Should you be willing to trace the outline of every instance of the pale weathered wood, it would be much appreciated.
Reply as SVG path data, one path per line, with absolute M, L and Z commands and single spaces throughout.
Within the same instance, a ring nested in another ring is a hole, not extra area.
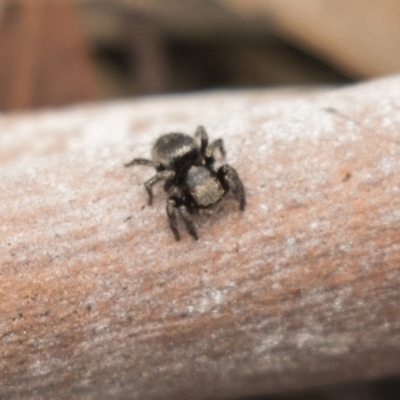
M 294 95 L 282 92 L 226 92 L 159 98 L 92 106 L 28 115 L 12 115 L 0 117 L 0 397 L 10 399 L 52 398 L 71 399 L 127 398 L 138 399 L 224 399 L 400 373 L 400 204 L 399 77 L 342 89 Z M 245 213 L 238 212 L 236 203 L 228 197 L 216 215 L 196 218 L 200 239 L 196 243 L 185 233 L 180 243 L 174 241 L 165 216 L 165 196 L 159 187 L 154 205 L 149 208 L 142 182 L 153 173 L 144 167 L 124 169 L 122 164 L 135 156 L 149 156 L 152 141 L 162 132 L 176 130 L 192 133 L 200 122 L 206 126 L 212 138 L 224 137 L 230 163 L 237 169 L 247 189 L 248 205 Z

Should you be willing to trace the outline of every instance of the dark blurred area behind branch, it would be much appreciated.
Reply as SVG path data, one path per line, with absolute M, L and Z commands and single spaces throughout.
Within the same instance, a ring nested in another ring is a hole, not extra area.
M 268 19 L 248 17 L 218 1 L 138 1 L 4 0 L 0 5 L 0 109 L 4 111 L 57 106 L 79 102 L 158 93 L 191 91 L 216 88 L 250 87 L 257 88 L 273 85 L 281 85 L 346 82 L 351 77 L 311 54 L 302 51 L 277 33 Z
M 218 88 L 261 87 L 283 85 L 334 84 L 393 73 L 400 71 L 400 4 L 395 0 L 375 0 L 367 2 L 339 0 L 309 0 L 302 2 L 283 2 L 268 0 L 170 0 L 3 0 L 0 5 L 0 110 L 13 110 L 58 106 L 78 102 L 159 93 L 190 91 Z

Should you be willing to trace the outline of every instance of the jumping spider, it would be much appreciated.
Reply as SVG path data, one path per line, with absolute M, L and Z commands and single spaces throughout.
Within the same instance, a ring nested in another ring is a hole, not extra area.
M 209 143 L 208 136 L 203 126 L 198 126 L 194 137 L 179 133 L 171 133 L 163 135 L 156 141 L 152 149 L 152 160 L 136 158 L 124 166 L 142 165 L 154 167 L 158 173 L 143 184 L 149 196 L 148 205 L 152 204 L 153 197 L 152 188 L 154 184 L 160 181 L 164 181 L 164 189 L 169 195 L 167 202 L 166 209 L 170 227 L 177 241 L 181 238 L 178 228 L 177 214 L 180 215 L 189 234 L 197 241 L 198 237 L 191 214 L 202 209 L 208 209 L 221 200 L 227 192 L 231 191 L 239 203 L 239 208 L 243 211 L 246 204 L 244 187 L 236 171 L 229 164 L 222 165 L 217 171 L 213 168 L 215 161 L 214 153 L 218 149 L 222 156 L 225 157 L 225 151 L 222 138 Z

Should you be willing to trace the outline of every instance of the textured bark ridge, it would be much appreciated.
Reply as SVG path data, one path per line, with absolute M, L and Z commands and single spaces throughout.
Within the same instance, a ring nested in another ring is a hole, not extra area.
M 0 398 L 14 399 L 53 398 L 96 399 L 122 398 L 143 399 L 226 399 L 400 373 L 400 76 L 336 90 L 227 92 L 148 99 L 0 117 Z M 173 131 L 193 132 L 199 123 L 205 125 L 211 138 L 224 138 L 228 161 L 238 172 L 246 187 L 247 211 L 240 212 L 236 201 L 228 196 L 214 215 L 194 217 L 200 238 L 197 243 L 182 229 L 182 241 L 176 242 L 168 226 L 165 210 L 166 197 L 161 187 L 156 188 L 154 204 L 149 208 L 143 183 L 154 171 L 141 165 L 127 170 L 122 165 L 134 157 L 149 157 L 152 142 L 162 133 Z

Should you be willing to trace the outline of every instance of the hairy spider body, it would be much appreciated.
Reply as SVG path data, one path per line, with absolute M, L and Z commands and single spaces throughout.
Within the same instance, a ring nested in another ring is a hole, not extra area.
M 225 191 L 215 172 L 206 167 L 193 165 L 186 172 L 184 178 L 184 182 L 188 192 L 198 208 L 205 208 L 214 205 L 225 195 Z
M 200 149 L 195 138 L 181 133 L 171 133 L 162 136 L 157 140 L 152 149 L 151 155 L 153 160 L 160 163 L 165 169 L 170 169 L 175 171 L 179 171 L 193 164 L 193 160 L 198 160 L 200 156 Z
M 236 171 L 227 164 L 221 166 L 216 172 L 213 167 L 215 162 L 214 152 L 217 148 L 222 156 L 226 156 L 222 139 L 217 139 L 209 144 L 207 134 L 203 126 L 198 126 L 194 137 L 179 133 L 171 133 L 163 135 L 156 141 L 152 149 L 152 160 L 137 158 L 126 164 L 126 167 L 137 165 L 145 165 L 154 167 L 157 173 L 144 184 L 149 197 L 148 204 L 151 205 L 153 197 L 152 188 L 154 184 L 160 181 L 164 181 L 164 189 L 169 195 L 166 208 L 169 224 L 176 240 L 180 240 L 180 234 L 178 228 L 178 215 L 181 217 L 189 234 L 197 241 L 198 237 L 192 218 L 193 213 L 201 209 L 208 209 L 218 203 L 230 190 L 239 202 L 240 210 L 244 210 L 246 204 L 244 187 Z M 195 139 L 200 138 L 200 143 Z

